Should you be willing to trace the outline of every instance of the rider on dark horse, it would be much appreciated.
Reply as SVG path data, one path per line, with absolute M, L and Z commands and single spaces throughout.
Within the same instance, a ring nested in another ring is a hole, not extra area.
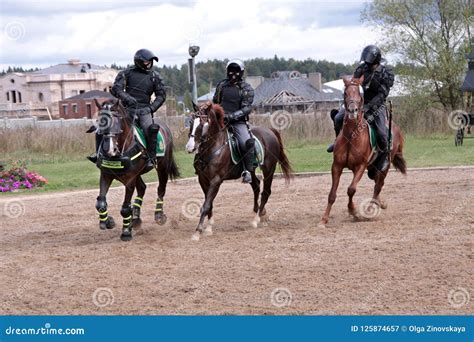
M 390 165 L 388 158 L 388 149 L 387 132 L 385 124 L 385 101 L 394 82 L 394 75 L 391 69 L 382 63 L 382 58 L 381 51 L 377 46 L 369 45 L 362 50 L 361 57 L 361 64 L 356 68 L 353 78 L 360 78 L 363 74 L 364 78 L 362 86 L 364 90 L 364 116 L 371 127 L 375 130 L 377 143 L 380 152 L 374 164 L 377 169 L 382 172 Z M 343 108 L 334 116 L 330 115 L 334 122 L 336 137 L 342 128 L 345 112 Z M 331 144 L 327 150 L 330 154 L 334 149 L 334 144 Z
M 138 121 L 146 136 L 147 148 L 147 157 L 144 153 L 144 156 L 149 158 L 149 167 L 153 166 L 156 161 L 156 136 L 159 130 L 159 125 L 153 123 L 152 114 L 159 109 L 165 101 L 166 97 L 165 89 L 159 74 L 152 69 L 154 60 L 158 62 L 158 58 L 150 50 L 144 49 L 140 49 L 135 53 L 134 60 L 134 66 L 128 68 L 118 73 L 111 91 L 112 95 L 120 99 L 124 105 L 131 118 L 135 117 Z M 98 150 L 103 135 L 96 134 L 96 151 Z M 97 162 L 97 153 L 94 153 L 86 158 L 95 163 Z M 151 95 L 155 93 L 155 100 L 151 103 Z
M 243 81 L 243 76 L 245 68 L 244 64 L 241 60 L 235 59 L 228 62 L 226 69 L 227 78 L 217 84 L 213 102 L 222 106 L 225 112 L 224 123 L 231 128 L 235 137 L 237 138 L 240 152 L 243 157 L 243 168 L 242 177 L 244 183 L 251 183 L 252 180 L 250 172 L 254 170 L 253 161 L 255 150 L 255 142 L 250 133 L 249 127 L 247 123 L 249 115 L 252 109 L 252 105 L 254 97 L 254 90 L 249 84 Z

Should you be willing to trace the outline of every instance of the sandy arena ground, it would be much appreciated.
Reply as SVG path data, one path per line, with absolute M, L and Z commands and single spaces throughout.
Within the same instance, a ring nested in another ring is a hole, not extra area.
M 280 178 L 275 181 L 267 208 L 269 223 L 252 229 L 252 194 L 250 186 L 228 181 L 222 186 L 214 206 L 215 220 L 214 235 L 190 241 L 198 219 L 191 215 L 204 197 L 196 181 L 176 182 L 169 185 L 164 203 L 169 222 L 160 227 L 152 220 L 157 185 L 149 186 L 143 211 L 143 225 L 131 242 L 120 242 L 122 189 L 112 189 L 108 197 L 109 211 L 120 225 L 111 231 L 99 231 L 95 205 L 96 190 L 0 198 L 1 221 L 0 282 L 0 314 L 334 314 L 472 314 L 474 306 L 473 243 L 474 211 L 474 168 L 409 172 L 407 177 L 391 171 L 382 194 L 389 207 L 371 220 L 355 222 L 347 213 L 347 187 L 352 176 L 344 174 L 330 221 L 325 229 L 316 228 L 324 209 L 330 185 L 330 175 L 296 178 L 288 188 Z M 366 176 L 360 184 L 355 198 L 358 205 L 371 196 L 373 184 Z

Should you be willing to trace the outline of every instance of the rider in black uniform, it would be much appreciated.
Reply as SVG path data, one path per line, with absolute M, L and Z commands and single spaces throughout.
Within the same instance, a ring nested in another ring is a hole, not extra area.
M 375 162 L 375 166 L 378 170 L 383 171 L 389 166 L 387 132 L 385 124 L 385 116 L 386 110 L 385 105 L 385 101 L 394 82 L 394 75 L 391 68 L 381 64 L 382 60 L 381 52 L 379 48 L 373 45 L 369 45 L 363 49 L 361 56 L 362 63 L 357 67 L 354 73 L 354 78 L 359 78 L 364 74 L 364 80 L 362 86 L 364 90 L 364 116 L 368 123 L 376 130 L 377 143 L 380 153 Z M 337 137 L 343 125 L 344 111 L 343 107 L 336 116 L 330 115 L 334 122 Z M 331 144 L 328 148 L 327 152 L 333 152 L 335 144 Z
M 159 126 L 153 123 L 152 114 L 161 107 L 166 98 L 166 94 L 165 89 L 159 74 L 152 69 L 153 65 L 153 61 L 158 61 L 158 57 L 149 50 L 145 49 L 140 49 L 135 53 L 134 60 L 134 66 L 128 68 L 118 73 L 111 91 L 112 95 L 120 99 L 126 108 L 129 115 L 137 119 L 146 136 L 147 144 L 147 153 L 152 165 L 156 157 L 156 135 L 159 130 Z M 99 148 L 102 136 L 97 134 L 96 145 L 96 150 Z M 97 160 L 97 154 L 95 153 L 87 158 L 95 163 Z M 150 103 L 152 94 L 156 95 L 154 101 Z
M 254 97 L 254 90 L 249 84 L 243 81 L 243 76 L 245 68 L 244 63 L 237 58 L 228 62 L 226 69 L 227 73 L 227 78 L 217 84 L 215 94 L 213 98 L 213 102 L 221 105 L 225 112 L 224 121 L 226 125 L 231 126 L 238 141 L 240 151 L 243 157 L 243 165 L 244 169 L 242 176 L 244 183 L 252 183 L 250 171 L 254 170 L 253 159 L 255 151 L 255 143 L 250 133 L 249 128 L 247 123 L 249 115 L 252 109 L 252 105 Z

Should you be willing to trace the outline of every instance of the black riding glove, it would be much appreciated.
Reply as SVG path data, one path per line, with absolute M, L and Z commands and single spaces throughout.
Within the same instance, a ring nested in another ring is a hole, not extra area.
M 137 105 L 137 100 L 133 97 L 130 95 L 126 93 L 125 92 L 122 96 L 122 100 L 125 106 L 127 107 L 131 107 Z

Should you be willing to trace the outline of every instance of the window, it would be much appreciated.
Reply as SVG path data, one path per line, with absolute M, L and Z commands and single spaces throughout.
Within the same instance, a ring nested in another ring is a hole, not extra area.
M 44 100 L 44 95 L 41 91 L 38 95 L 38 98 L 40 102 L 43 102 Z
M 72 111 L 73 113 L 77 113 L 78 112 L 77 109 L 77 104 L 73 104 L 72 107 Z
M 10 93 L 8 92 L 6 92 L 6 97 L 7 101 L 10 101 Z
M 68 105 L 64 104 L 62 105 L 64 114 L 66 117 L 68 114 Z
M 81 94 L 85 93 L 85 90 L 80 90 L 79 93 Z
M 78 90 L 71 90 L 71 96 L 79 95 L 78 94 Z
M 18 92 L 18 102 L 21 103 L 22 101 L 22 97 L 21 92 Z
M 12 90 L 11 92 L 12 98 L 12 102 L 15 103 L 17 102 L 16 97 L 16 91 Z
M 11 83 L 15 83 L 15 80 L 14 79 L 10 79 L 10 80 Z

